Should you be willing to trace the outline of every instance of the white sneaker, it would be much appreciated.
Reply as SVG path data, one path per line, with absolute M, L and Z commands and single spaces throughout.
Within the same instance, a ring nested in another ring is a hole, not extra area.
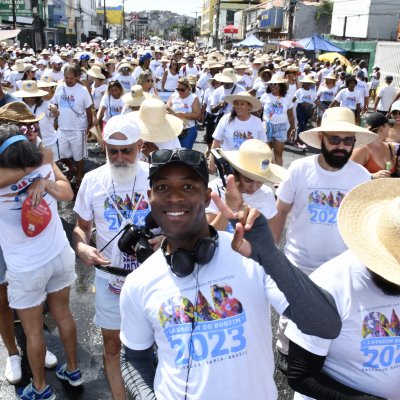
M 22 377 L 21 362 L 21 358 L 19 354 L 7 357 L 5 373 L 5 377 L 7 381 L 11 384 L 16 384 L 21 381 Z
M 46 348 L 45 363 L 45 368 L 53 368 L 57 366 L 58 361 L 56 356 Z

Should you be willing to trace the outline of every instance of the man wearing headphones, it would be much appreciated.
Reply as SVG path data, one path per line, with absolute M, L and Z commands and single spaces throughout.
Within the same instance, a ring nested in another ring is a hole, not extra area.
M 341 323 L 334 303 L 328 294 L 311 282 L 307 276 L 292 266 L 276 247 L 265 218 L 255 210 L 245 206 L 232 175 L 228 179 L 228 192 L 226 197 L 231 203 L 231 209 L 222 203 L 218 195 L 212 197 L 236 227 L 234 238 L 227 232 L 217 232 L 207 224 L 205 209 L 211 199 L 206 158 L 201 152 L 185 149 L 163 149 L 150 154 L 150 188 L 148 196 L 154 218 L 166 236 L 161 248 L 128 276 L 121 293 L 120 306 L 122 319 L 120 337 L 122 342 L 121 367 L 125 383 L 134 398 L 149 399 L 237 399 L 250 398 L 276 400 L 277 392 L 273 379 L 274 367 L 270 318 L 270 303 L 279 312 L 294 320 L 300 330 L 322 337 L 336 337 L 340 330 Z M 158 367 L 154 367 L 154 342 L 158 348 Z

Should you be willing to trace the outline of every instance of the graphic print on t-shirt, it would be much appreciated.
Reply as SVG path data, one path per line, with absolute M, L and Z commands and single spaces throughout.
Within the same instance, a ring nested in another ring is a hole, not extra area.
M 280 115 L 283 113 L 283 106 L 279 101 L 275 101 L 273 102 L 268 104 L 268 110 L 267 112 L 271 120 L 273 114 Z
M 137 226 L 141 226 L 145 225 L 145 218 L 150 210 L 149 203 L 143 199 L 143 196 L 139 193 L 134 192 L 132 195 L 126 193 L 124 198 L 118 195 L 111 194 L 109 199 L 108 196 L 104 203 L 104 218 L 108 223 L 108 231 L 117 233 L 121 227 L 122 221 L 121 216 L 127 221 L 129 221 Z M 138 265 L 136 257 L 130 255 L 122 252 L 122 264 L 119 266 L 125 270 L 132 270 L 136 269 Z M 117 207 L 118 211 L 114 208 Z
M 400 368 L 400 322 L 399 318 L 400 308 L 400 302 L 392 306 L 373 307 L 374 311 L 368 312 L 365 316 L 362 323 L 362 339 L 360 345 L 360 350 L 364 357 L 364 362 L 362 365 L 362 371 L 379 371 Z M 393 307 L 397 305 L 397 310 Z M 380 307 L 381 311 L 377 311 Z M 385 308 L 384 312 L 381 310 Z
M 310 193 L 308 197 L 308 201 L 309 221 L 316 224 L 335 225 L 337 224 L 337 215 L 338 209 L 345 195 L 342 191 L 338 190 L 327 189 L 326 191 L 319 189 L 313 189 Z
M 242 143 L 247 140 L 249 139 L 253 139 L 254 138 L 251 131 L 244 132 L 238 131 L 234 131 L 233 134 L 233 141 L 235 149 L 239 149 Z
M 159 320 L 172 349 L 176 351 L 175 367 L 179 369 L 188 368 L 189 359 L 191 360 L 190 367 L 216 363 L 242 356 L 246 354 L 246 344 L 245 329 L 246 315 L 241 302 L 235 298 L 233 288 L 221 280 L 221 283 L 209 286 L 205 289 L 212 298 L 213 304 L 212 306 L 200 290 L 198 290 L 194 305 L 187 297 L 172 297 L 166 300 L 161 304 L 159 312 Z M 200 286 L 207 287 L 206 283 Z
M 73 108 L 74 106 L 75 100 L 75 96 L 73 95 L 61 94 L 59 105 L 60 108 Z

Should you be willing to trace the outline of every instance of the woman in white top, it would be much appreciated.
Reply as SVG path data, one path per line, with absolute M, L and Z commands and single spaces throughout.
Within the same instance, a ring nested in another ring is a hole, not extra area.
M 191 93 L 191 87 L 189 81 L 185 78 L 179 78 L 177 85 L 176 92 L 171 95 L 167 102 L 167 112 L 184 120 L 184 128 L 179 138 L 182 147 L 189 149 L 192 149 L 194 143 L 197 136 L 197 131 L 196 122 L 201 113 L 201 109 L 199 100 L 195 94 Z
M 116 80 L 109 83 L 107 91 L 104 95 L 101 101 L 99 111 L 98 109 L 97 116 L 98 124 L 103 128 L 108 120 L 112 117 L 121 114 L 124 104 L 122 97 L 124 93 L 124 89 L 119 81 Z
M 151 70 L 146 70 L 142 72 L 141 72 L 139 76 L 138 75 L 138 80 L 137 84 L 141 86 L 143 89 L 143 91 L 152 95 L 158 96 L 158 92 L 154 85 L 154 79 Z
M 90 93 L 91 93 L 95 110 L 97 112 L 100 106 L 101 100 L 107 89 L 107 85 L 105 82 L 106 77 L 102 74 L 100 66 L 93 66 L 87 73 L 93 80 L 93 81 L 90 87 Z
M 177 86 L 178 81 L 179 77 L 179 66 L 178 62 L 174 59 L 172 59 L 168 67 L 164 72 L 162 79 L 161 84 L 162 91 L 173 92 L 174 92 Z

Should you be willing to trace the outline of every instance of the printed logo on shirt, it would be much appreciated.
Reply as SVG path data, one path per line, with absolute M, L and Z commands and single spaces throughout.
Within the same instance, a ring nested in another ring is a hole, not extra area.
M 74 95 L 67 95 L 61 94 L 60 100 L 59 104 L 60 108 L 73 108 L 75 102 L 75 98 Z
M 399 312 L 400 308 L 398 308 L 396 313 L 395 309 L 390 307 L 387 314 L 379 311 L 372 311 L 365 315 L 362 324 L 362 338 L 360 346 L 360 350 L 365 360 L 362 366 L 362 371 L 378 371 L 391 370 L 396 368 L 400 368 L 400 327 Z
M 338 209 L 345 195 L 346 194 L 338 190 L 330 190 L 328 194 L 323 191 L 319 189 L 314 189 L 308 196 L 308 209 L 310 217 L 309 221 L 316 224 L 335 225 L 337 224 L 337 215 Z
M 172 107 L 174 111 L 182 112 L 184 113 L 188 113 L 190 110 L 189 104 L 182 102 L 177 101 L 179 102 L 174 102 L 173 107 Z
M 311 95 L 303 94 L 302 98 L 302 102 L 308 103 L 312 103 L 313 102 L 312 99 Z
M 185 297 L 173 297 L 168 299 L 161 304 L 159 314 L 159 320 L 172 349 L 175 353 L 175 367 L 182 370 L 187 369 L 190 358 L 191 368 L 203 365 L 216 363 L 242 356 L 246 354 L 246 343 L 245 330 L 246 314 L 240 301 L 235 297 L 231 286 L 222 282 L 208 287 L 213 301 L 213 307 L 207 300 L 201 291 L 197 292 L 195 305 Z
M 247 140 L 249 139 L 253 139 L 253 137 L 252 132 L 248 131 L 249 132 L 234 131 L 233 134 L 233 139 L 232 139 L 235 149 L 239 149 L 242 143 Z
M 335 96 L 335 92 L 333 91 L 323 91 L 321 97 L 321 101 L 333 101 L 333 100 Z
M 271 103 L 268 103 L 268 107 L 267 112 L 271 118 L 273 114 L 280 115 L 283 113 L 283 107 L 282 103 L 278 102 L 279 101 L 275 101 Z
M 130 91 L 131 87 L 131 81 L 129 80 L 124 80 L 120 79 L 119 81 L 124 89 L 124 91 Z
M 109 108 L 110 112 L 110 116 L 112 117 L 118 115 L 120 115 L 122 110 L 122 107 L 120 106 L 110 106 Z
M 352 109 L 356 109 L 357 101 L 357 97 L 355 96 L 348 96 L 344 98 L 343 106 Z

